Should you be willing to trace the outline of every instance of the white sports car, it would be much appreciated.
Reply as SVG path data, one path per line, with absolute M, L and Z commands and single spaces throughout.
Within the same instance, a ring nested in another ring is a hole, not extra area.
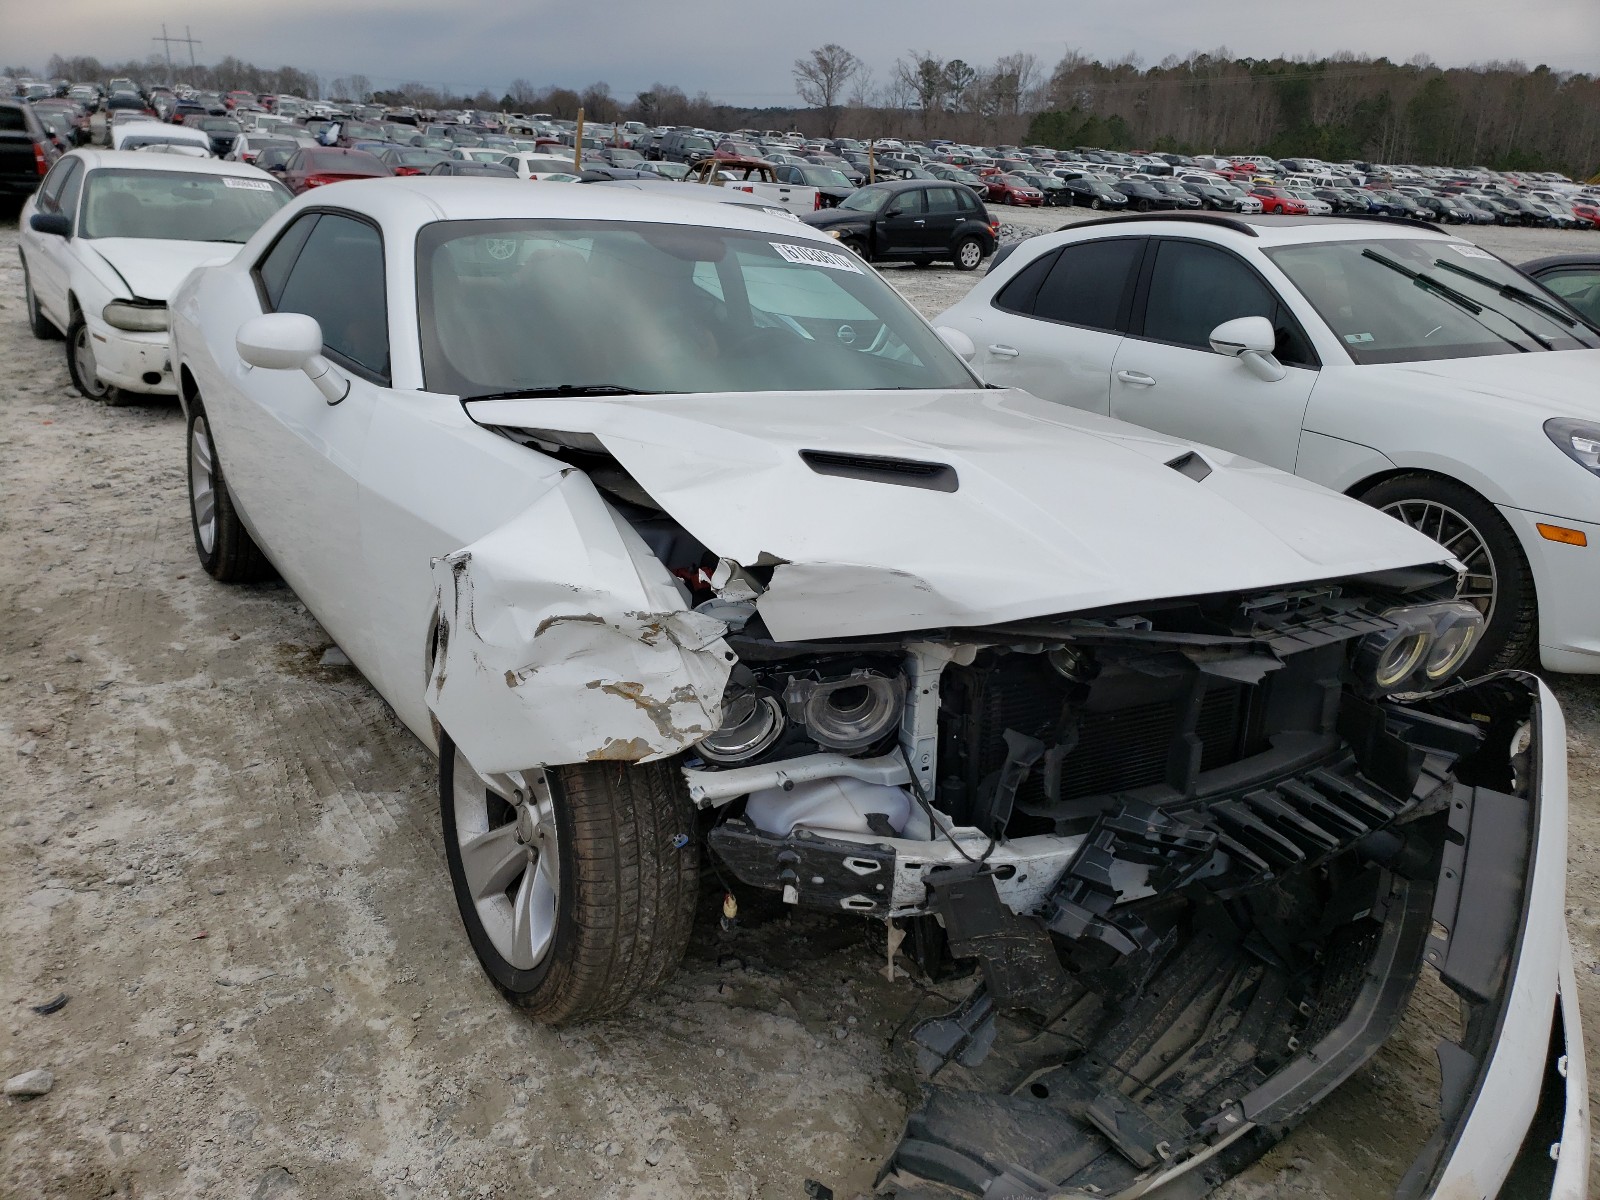
M 36 338 L 66 337 L 67 364 L 73 383 L 85 397 L 115 403 L 124 392 L 172 396 L 178 391 L 168 351 L 168 299 L 173 288 L 198 264 L 226 259 L 290 198 L 287 190 L 269 175 L 248 165 L 140 152 L 77 149 L 59 159 L 23 208 L 19 222 L 27 317 Z M 128 131 L 147 128 L 135 122 Z
M 1431 540 L 1344 497 L 1230 455 L 978 383 L 954 351 L 872 270 L 805 226 L 732 207 L 603 188 L 512 188 L 468 179 L 344 183 L 290 204 L 230 262 L 196 271 L 174 296 L 172 337 L 187 419 L 193 540 L 206 571 L 227 582 L 278 570 L 418 737 L 438 751 L 440 814 L 455 899 L 483 969 L 510 1000 L 552 1023 L 614 1014 L 673 970 L 687 942 L 705 853 L 739 886 L 913 932 L 914 957 L 975 961 L 979 979 L 967 1002 L 915 1031 L 927 1064 L 964 1084 L 930 1090 L 885 1169 L 884 1188 L 900 1194 L 1131 1195 L 1188 1173 L 1237 1170 L 1368 1058 L 1393 1028 L 1424 963 L 1462 996 L 1463 1023 L 1439 1031 L 1451 1086 L 1413 1194 L 1492 1194 L 1514 1169 L 1563 1198 L 1583 1195 L 1586 1161 L 1585 1077 L 1564 925 L 1565 765 L 1562 717 L 1548 690 L 1528 675 L 1450 684 L 1482 628 L 1476 608 L 1453 600 L 1460 565 Z
M 1553 671 L 1600 673 L 1600 406 L 1593 383 L 1600 368 L 1600 329 L 1491 254 L 1459 238 L 1405 222 L 1339 218 L 1152 215 L 1076 226 L 1023 242 L 1000 256 L 980 284 L 936 320 L 971 338 L 975 367 L 990 382 L 1234 451 L 1362 499 L 1435 537 L 1470 567 L 1462 595 L 1482 610 L 1488 629 L 1467 673 L 1539 663 Z

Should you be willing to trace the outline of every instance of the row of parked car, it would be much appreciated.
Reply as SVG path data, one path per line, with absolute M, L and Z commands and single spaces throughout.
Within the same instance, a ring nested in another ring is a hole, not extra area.
M 949 1080 L 995 1050 L 984 1072 L 929 1093 L 883 1171 L 905 1189 L 1126 1194 L 1238 1170 L 1380 1049 L 1426 960 L 1466 1008 L 1445 1057 L 1459 1086 L 1410 1174 L 1417 1195 L 1498 1194 L 1514 1172 L 1530 1194 L 1573 1200 L 1587 1193 L 1586 1069 L 1565 915 L 1566 743 L 1554 694 L 1525 671 L 1461 680 L 1502 664 L 1600 672 L 1600 416 L 1592 399 L 1600 333 L 1554 294 L 1460 237 L 1407 223 L 1167 212 L 1093 219 L 1013 245 L 962 302 L 928 323 L 853 251 L 840 217 L 920 222 L 983 211 L 973 191 L 934 177 L 878 181 L 803 219 L 759 205 L 684 203 L 682 183 L 525 186 L 498 180 L 345 181 L 301 198 L 256 166 L 149 149 L 76 149 L 54 162 L 23 210 L 24 303 L 35 335 L 66 338 L 68 371 L 87 397 L 174 393 L 183 407 L 188 513 L 199 567 L 225 585 L 280 575 L 437 759 L 442 845 L 465 934 L 487 977 L 523 1011 L 556 1024 L 615 1016 L 667 977 L 686 950 L 707 858 L 728 886 L 823 912 L 913 923 L 923 964 L 975 961 L 974 990 L 956 1011 L 911 1029 L 925 1067 Z M 319 144 L 296 155 L 367 153 Z

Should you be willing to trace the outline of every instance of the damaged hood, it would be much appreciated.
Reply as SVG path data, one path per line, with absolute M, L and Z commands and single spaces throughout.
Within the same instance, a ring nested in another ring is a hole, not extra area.
M 986 624 L 1173 596 L 1262 588 L 1451 559 L 1445 549 L 1392 518 L 1306 481 L 1242 458 L 1009 390 L 733 394 L 477 401 L 465 406 L 485 426 L 595 436 L 646 492 L 713 553 L 745 565 L 778 564 L 759 608 L 773 637 L 795 640 Z M 863 455 L 949 467 L 937 476 L 876 472 L 848 459 Z M 821 471 L 801 451 L 822 451 Z M 1169 465 L 1194 452 L 1184 471 Z
M 132 297 L 166 302 L 186 276 L 197 266 L 228 262 L 240 249 L 237 244 L 139 238 L 98 238 L 86 243 L 115 270 L 130 290 Z

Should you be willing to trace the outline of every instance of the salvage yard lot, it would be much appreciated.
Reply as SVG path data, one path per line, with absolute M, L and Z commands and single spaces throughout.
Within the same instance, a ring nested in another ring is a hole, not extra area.
M 848 1197 L 866 1191 L 915 1094 L 917 1076 L 896 1029 L 957 999 L 957 985 L 886 984 L 876 926 L 758 910 L 725 935 L 708 893 L 687 964 L 664 991 L 614 1022 L 557 1032 L 531 1023 L 506 1006 L 481 973 L 461 932 L 439 841 L 433 761 L 358 675 L 328 655 L 328 638 L 283 585 L 230 589 L 211 582 L 195 564 L 185 500 L 182 423 L 174 401 L 95 407 L 70 389 L 60 342 L 38 343 L 26 331 L 14 223 L 0 228 L 0 407 L 0 575 L 6 621 L 0 633 L 0 945 L 6 1024 L 3 1075 L 45 1066 L 57 1077 L 48 1097 L 0 1109 L 0 1194 L 9 1196 L 422 1197 L 798 1197 L 808 1176 Z M 1298 1132 L 1223 1190 L 1228 1197 L 1386 1195 L 1419 1144 L 1428 1097 L 1401 1080 L 1431 1056 L 1430 1020 L 1440 997 L 1424 987 L 1400 1036 Z M 1600 1073 L 1600 680 L 1554 679 L 1569 721 L 1572 786 L 1568 907 L 1593 1083 Z M 1600 247 L 1600 235 L 1489 228 L 1468 235 L 1513 261 Z M 928 315 L 954 302 L 974 279 L 947 269 L 885 272 Z M 1013 226 L 1051 230 L 1077 213 L 994 210 Z M 47 1016 L 29 1011 L 64 992 L 67 1006 Z

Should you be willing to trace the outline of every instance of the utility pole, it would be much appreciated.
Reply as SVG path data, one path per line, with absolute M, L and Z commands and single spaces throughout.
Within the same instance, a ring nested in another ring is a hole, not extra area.
M 189 26 L 185 25 L 185 37 L 181 38 L 168 36 L 166 24 L 162 23 L 162 36 L 151 39 L 163 43 L 168 71 L 168 85 L 174 83 L 173 72 L 173 67 L 170 48 L 173 43 L 188 45 L 191 59 L 191 68 L 196 67 L 195 47 L 201 43 L 197 40 L 192 38 Z

